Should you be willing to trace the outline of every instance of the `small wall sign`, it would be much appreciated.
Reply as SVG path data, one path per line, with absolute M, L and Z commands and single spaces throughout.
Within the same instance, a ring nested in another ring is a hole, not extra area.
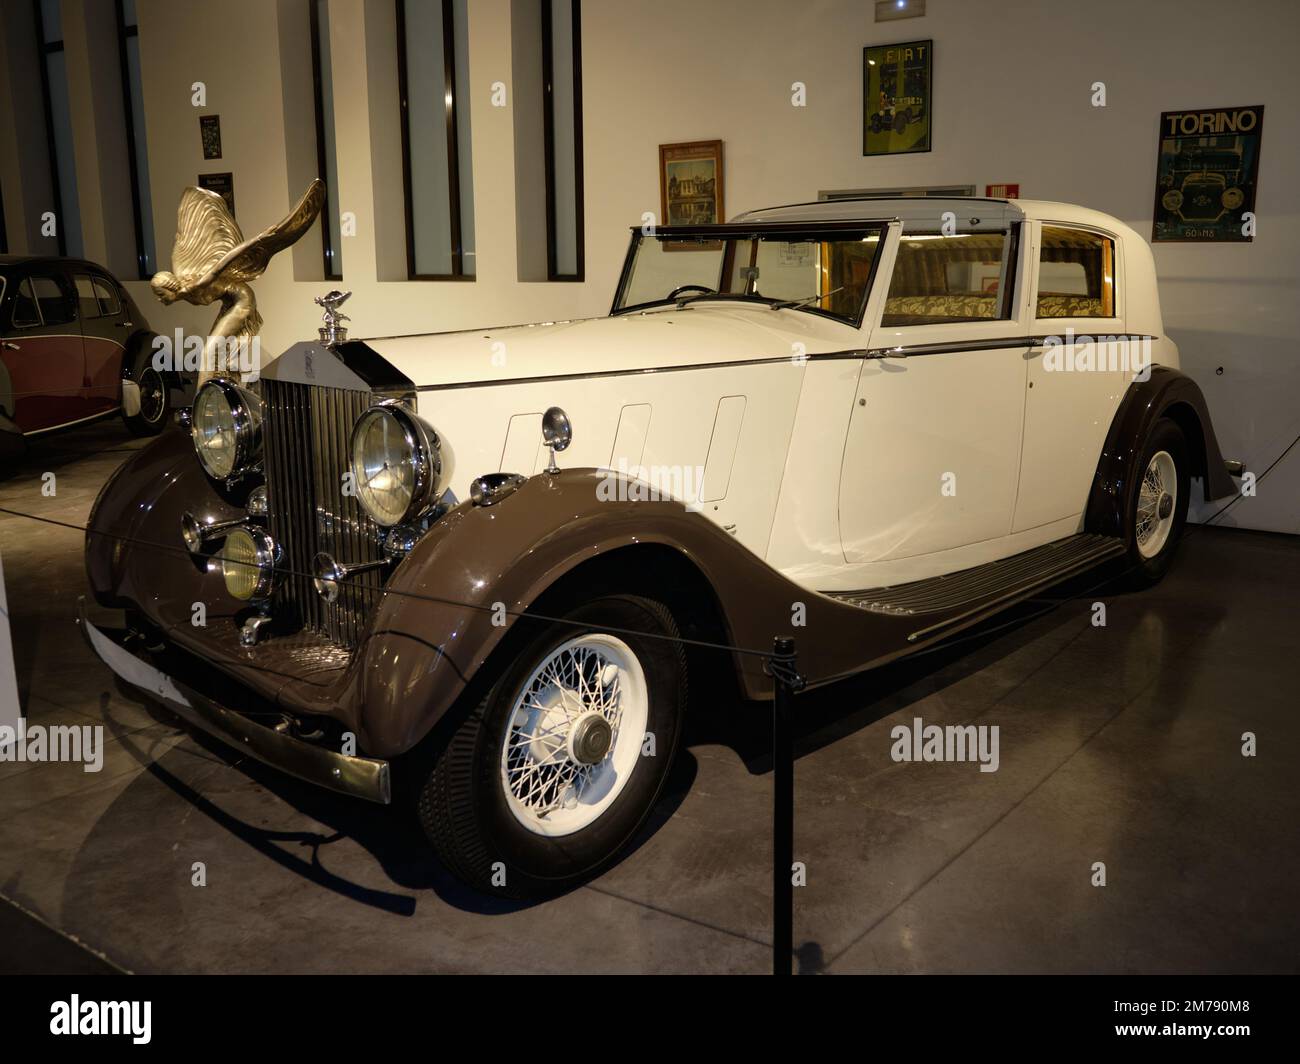
M 203 152 L 204 160 L 222 158 L 220 120 L 219 115 L 201 115 L 199 119 Z
M 198 174 L 198 187 L 216 192 L 222 196 L 231 215 L 235 216 L 235 204 L 233 190 L 233 172 Z

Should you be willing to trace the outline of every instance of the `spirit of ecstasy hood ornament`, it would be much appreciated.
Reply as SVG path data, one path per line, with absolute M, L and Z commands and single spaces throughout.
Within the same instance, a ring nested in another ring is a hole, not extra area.
M 332 290 L 323 296 L 315 298 L 314 302 L 324 308 L 323 320 L 326 324 L 318 330 L 321 345 L 330 346 L 347 340 L 347 329 L 342 323 L 351 319 L 337 308 L 349 299 L 352 293 Z
M 259 333 L 262 321 L 250 283 L 264 273 L 272 257 L 297 241 L 315 221 L 325 201 L 325 184 L 316 178 L 290 214 L 252 239 L 245 239 L 224 198 L 212 190 L 185 187 L 180 201 L 172 260 L 172 272 L 160 271 L 153 276 L 150 287 L 165 306 L 181 299 L 198 306 L 220 303 L 220 310 L 205 344 L 204 359 L 197 383 L 213 375 L 232 371 L 225 356 L 230 341 L 249 342 Z

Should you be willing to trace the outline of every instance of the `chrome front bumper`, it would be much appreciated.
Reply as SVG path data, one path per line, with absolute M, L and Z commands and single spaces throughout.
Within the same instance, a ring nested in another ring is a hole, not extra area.
M 125 649 L 87 619 L 84 599 L 79 603 L 78 624 L 95 654 L 125 682 L 145 692 L 195 728 L 268 765 L 297 778 L 330 790 L 385 805 L 391 802 L 390 765 L 388 761 L 344 755 L 258 723 L 247 716 L 228 709 L 180 683 Z

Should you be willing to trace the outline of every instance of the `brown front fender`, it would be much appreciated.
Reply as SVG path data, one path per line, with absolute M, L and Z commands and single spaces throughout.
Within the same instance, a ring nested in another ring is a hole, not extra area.
M 645 586 L 635 567 L 639 548 L 668 547 L 697 569 L 712 590 L 722 615 L 725 638 L 734 646 L 765 653 L 777 634 L 798 637 L 801 668 L 814 680 L 844 673 L 851 657 L 867 658 L 866 645 L 844 646 L 845 621 L 860 633 L 879 619 L 798 587 L 705 517 L 671 501 L 602 501 L 596 489 L 609 473 L 588 469 L 532 477 L 514 494 L 492 507 L 462 505 L 442 519 L 424 536 L 391 578 L 364 647 L 361 666 L 352 673 L 366 748 L 384 757 L 410 749 L 455 701 L 525 611 L 586 562 L 617 551 L 630 586 Z M 758 654 L 729 654 L 746 695 L 763 698 L 771 689 Z M 797 602 L 805 603 L 807 625 L 793 628 Z

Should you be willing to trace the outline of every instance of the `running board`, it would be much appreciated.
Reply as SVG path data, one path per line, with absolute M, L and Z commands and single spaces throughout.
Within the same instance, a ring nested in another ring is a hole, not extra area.
M 1123 539 L 1093 534 L 1080 534 L 966 570 L 900 585 L 857 591 L 822 592 L 831 598 L 866 611 L 899 617 L 947 614 L 943 619 L 912 633 L 907 639 L 912 642 L 977 615 L 990 613 L 1125 552 Z

